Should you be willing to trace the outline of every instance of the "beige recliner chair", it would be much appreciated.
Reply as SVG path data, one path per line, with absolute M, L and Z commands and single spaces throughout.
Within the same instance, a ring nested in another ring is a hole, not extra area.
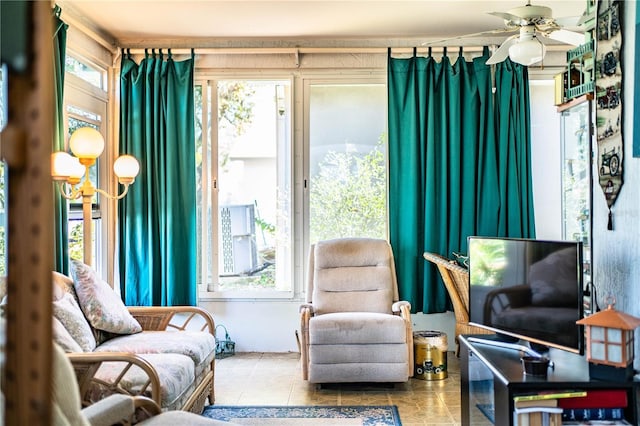
M 318 242 L 310 248 L 306 302 L 301 308 L 301 354 L 303 378 L 312 383 L 366 382 L 406 382 L 413 373 L 413 338 L 410 314 L 410 303 L 399 300 L 392 248 L 386 240 L 359 238 L 346 238 Z

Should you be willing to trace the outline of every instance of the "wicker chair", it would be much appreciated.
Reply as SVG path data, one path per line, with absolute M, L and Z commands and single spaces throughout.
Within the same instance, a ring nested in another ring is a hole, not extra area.
M 457 264 L 456 261 L 448 259 L 435 253 L 425 252 L 423 255 L 425 259 L 436 264 L 441 275 L 453 305 L 456 321 L 455 335 L 456 347 L 456 356 L 459 356 L 459 347 L 458 336 L 461 334 L 493 334 L 490 331 L 477 327 L 469 325 L 469 273 L 467 269 Z

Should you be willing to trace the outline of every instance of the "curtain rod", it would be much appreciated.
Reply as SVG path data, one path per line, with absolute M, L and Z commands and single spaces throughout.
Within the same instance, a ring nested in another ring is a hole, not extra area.
M 236 48 L 222 47 L 218 48 L 212 47 L 210 48 L 195 48 L 194 52 L 201 55 L 212 54 L 300 54 L 330 54 L 334 53 L 349 54 L 357 53 L 368 54 L 387 54 L 389 47 L 267 47 L 263 48 L 247 47 L 234 47 Z M 164 53 L 171 49 L 172 54 L 191 54 L 191 48 L 161 48 Z M 413 51 L 413 47 L 391 47 L 392 53 L 404 53 L 411 54 Z M 481 52 L 484 47 L 478 46 L 463 47 L 463 52 Z M 121 48 L 132 54 L 144 54 L 145 48 Z M 442 52 L 447 47 L 431 47 L 432 51 Z M 430 47 L 417 47 L 418 52 L 427 52 Z M 459 46 L 451 46 L 447 49 L 452 52 L 458 50 Z M 160 48 L 156 47 L 146 49 L 150 53 L 152 49 L 158 50 Z

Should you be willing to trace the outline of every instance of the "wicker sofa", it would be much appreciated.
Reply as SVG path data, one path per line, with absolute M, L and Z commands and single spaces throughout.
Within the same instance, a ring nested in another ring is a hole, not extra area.
M 151 398 L 164 410 L 183 410 L 201 413 L 208 397 L 209 403 L 214 403 L 215 331 L 214 320 L 209 313 L 198 307 L 125 307 L 120 298 L 108 284 L 96 277 L 92 269 L 79 262 L 74 262 L 72 278 L 53 272 L 53 338 L 66 353 L 73 365 L 79 385 L 83 406 L 87 406 L 112 394 L 142 395 Z

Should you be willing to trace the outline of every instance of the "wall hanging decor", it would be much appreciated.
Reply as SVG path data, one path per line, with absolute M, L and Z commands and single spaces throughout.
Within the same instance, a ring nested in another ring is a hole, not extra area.
M 596 53 L 596 107 L 597 159 L 599 183 L 603 190 L 609 210 L 608 230 L 613 230 L 612 206 L 615 202 L 623 182 L 623 142 L 622 125 L 623 97 L 622 78 L 623 74 L 622 61 L 622 23 L 621 14 L 623 5 L 621 1 L 615 0 L 600 0 L 598 6 L 596 32 L 597 36 Z

